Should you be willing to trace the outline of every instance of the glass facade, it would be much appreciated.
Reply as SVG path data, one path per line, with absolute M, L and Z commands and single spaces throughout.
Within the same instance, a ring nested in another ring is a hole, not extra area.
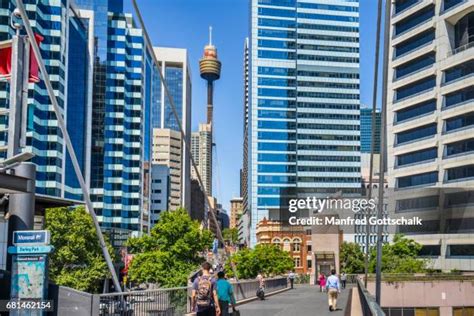
M 88 128 L 89 94 L 89 63 L 91 59 L 88 49 L 88 32 L 87 25 L 80 19 L 72 18 L 69 23 L 69 61 L 67 69 L 68 74 L 67 89 L 68 87 L 67 100 L 67 107 L 66 122 L 71 141 L 83 175 L 86 173 L 86 169 L 88 150 L 87 138 Z M 70 199 L 82 200 L 83 197 L 78 180 L 73 168 L 71 159 L 67 153 L 65 165 L 65 184 L 66 188 L 64 196 Z
M 255 230 L 258 222 L 279 207 L 282 191 L 293 188 L 310 193 L 326 194 L 338 190 L 354 194 L 360 187 L 359 53 L 359 5 L 357 1 L 347 1 L 331 4 L 326 1 L 270 0 L 251 0 L 250 77 L 249 172 L 249 210 L 247 214 L 250 227 L 248 241 L 252 247 L 256 242 Z
M 360 111 L 360 151 L 363 153 L 370 153 L 372 146 L 372 109 L 366 108 L 361 108 Z M 375 134 L 375 138 L 374 153 L 380 153 L 380 142 L 381 120 L 381 113 L 377 110 L 375 114 L 375 128 L 374 130 Z
M 36 1 L 30 0 L 24 2 L 35 32 L 45 37 L 40 46 L 47 70 L 60 107 L 65 111 L 66 119 L 69 113 L 76 112 L 78 125 L 84 122 L 84 110 L 87 93 L 84 86 L 84 80 L 87 75 L 85 68 L 88 60 L 84 47 L 86 39 L 87 30 L 70 6 L 69 1 L 54 0 L 46 1 Z M 25 150 L 33 152 L 35 156 L 31 161 L 37 165 L 36 193 L 58 197 L 68 196 L 73 198 L 74 188 L 78 187 L 70 172 L 66 169 L 69 165 L 63 137 L 58 127 L 54 112 L 43 80 L 38 83 L 29 85 L 28 98 L 27 145 Z M 9 26 L 10 15 L 15 7 L 15 1 L 0 1 L 0 18 L 7 22 L 0 25 L 0 40 L 10 39 L 14 32 Z M 0 83 L 0 108 L 8 108 L 9 92 L 9 85 L 5 83 Z M 78 154 L 81 167 L 84 168 L 84 146 L 79 137 L 71 137 Z M 8 123 L 5 115 L 0 121 L 0 146 L 6 145 Z M 71 61 L 71 67 L 77 69 L 77 90 L 71 91 L 68 79 L 70 72 L 68 68 L 69 61 Z M 69 101 L 77 97 L 77 108 L 68 107 Z M 86 57 L 81 61 L 73 61 L 77 54 Z M 0 153 L 0 159 L 4 158 L 5 152 Z M 78 51 L 73 50 L 78 47 Z
M 142 30 L 137 28 L 132 16 L 123 12 L 123 0 L 35 0 L 25 2 L 30 19 L 34 21 L 35 31 L 44 36 L 41 49 L 60 107 L 64 109 L 66 124 L 81 169 L 90 190 L 96 212 L 103 228 L 118 228 L 130 231 L 139 231 L 141 227 L 143 162 L 150 157 L 150 146 L 141 146 L 150 139 L 149 123 L 152 94 L 146 87 L 155 75 L 149 52 L 145 50 Z M 28 149 L 35 154 L 33 160 L 37 165 L 36 193 L 79 200 L 83 198 L 79 185 L 47 95 L 44 82 L 30 85 L 27 142 Z M 1 1 L 0 15 L 9 17 L 13 7 L 13 1 Z M 0 36 L 5 39 L 11 36 L 11 30 L 6 26 L 0 29 Z M 0 106 L 7 107 L 8 94 L 0 94 Z M 0 145 L 5 144 L 6 134 L 0 131 Z M 4 128 L 7 121 L 0 121 Z M 150 62 L 145 65 L 145 58 Z

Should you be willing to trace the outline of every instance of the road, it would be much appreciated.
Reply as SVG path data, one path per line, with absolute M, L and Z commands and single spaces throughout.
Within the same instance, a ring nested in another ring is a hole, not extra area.
M 267 316 L 282 315 L 307 316 L 344 315 L 345 310 L 348 298 L 349 289 L 343 290 L 338 300 L 337 306 L 338 310 L 334 312 L 330 312 L 328 308 L 327 293 L 319 293 L 319 287 L 306 285 L 296 285 L 295 289 L 287 291 L 268 297 L 263 301 L 254 301 L 238 307 L 242 316 Z

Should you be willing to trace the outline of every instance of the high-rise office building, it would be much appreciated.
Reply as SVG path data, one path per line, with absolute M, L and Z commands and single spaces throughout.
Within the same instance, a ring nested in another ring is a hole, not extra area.
M 151 148 L 147 142 L 150 138 L 150 113 L 152 98 L 152 81 L 156 69 L 151 58 L 152 53 L 146 49 L 142 32 L 135 22 L 131 14 L 123 12 L 123 0 L 52 0 L 27 1 L 26 7 L 36 32 L 45 37 L 41 47 L 48 72 L 57 96 L 59 105 L 63 108 L 68 131 L 100 222 L 104 229 L 120 229 L 127 233 L 145 230 L 146 222 L 143 201 L 144 162 L 149 161 Z M 81 200 L 82 194 L 54 114 L 43 82 L 30 85 L 28 118 L 27 149 L 35 154 L 33 162 L 37 164 L 37 194 Z M 3 1 L 0 13 L 8 18 L 14 7 L 13 1 Z M 0 34 L 5 39 L 13 34 L 7 23 L 0 28 Z M 7 93 L 0 96 L 2 106 L 7 107 Z M 1 141 L 5 142 L 5 132 L 0 132 Z M 1 123 L 4 128 L 7 123 L 3 117 Z
M 149 161 L 150 115 L 153 72 L 157 69 L 150 65 L 152 52 L 148 51 L 145 45 L 142 29 L 137 26 L 131 14 L 123 12 L 123 0 L 77 0 L 77 4 L 87 18 L 93 21 L 94 41 L 91 134 L 91 174 L 90 185 L 93 202 L 103 229 L 124 229 L 137 232 L 144 229 L 143 215 L 148 210 L 143 210 L 143 200 L 144 162 Z
M 167 165 L 163 164 L 152 164 L 151 171 L 151 179 L 150 206 L 150 226 L 151 228 L 155 225 L 159 218 L 161 212 L 169 210 L 170 185 L 171 181 L 170 174 L 170 169 Z
M 472 75 L 474 71 L 474 1 L 438 0 L 434 1 L 397 1 L 393 4 L 390 28 L 390 40 L 387 105 L 388 183 L 394 190 L 388 209 L 405 216 L 418 215 L 424 219 L 422 227 L 399 227 L 399 231 L 410 236 L 423 245 L 422 254 L 434 259 L 432 268 L 446 270 L 474 270 L 474 212 L 472 206 L 474 183 L 474 165 L 473 161 L 474 145 L 473 131 L 474 123 L 473 101 L 474 97 L 474 81 Z
M 239 219 L 242 214 L 242 198 L 240 197 L 235 197 L 230 200 L 230 220 L 229 227 L 232 228 L 237 228 Z
M 357 194 L 360 190 L 359 71 L 359 1 L 293 0 L 251 0 L 250 70 L 249 101 L 249 196 L 247 216 L 250 216 L 250 247 L 256 244 L 256 223 L 280 210 L 282 191 L 293 190 L 299 194 L 324 195 L 339 191 L 345 194 Z
M 153 128 L 153 142 L 152 165 L 152 170 L 155 165 L 165 165 L 169 170 L 169 176 L 170 180 L 169 189 L 169 195 L 168 199 L 169 203 L 168 210 L 174 210 L 183 206 L 183 179 L 183 145 L 181 133 L 171 129 L 163 129 Z M 153 174 L 151 178 L 152 184 L 156 179 L 157 173 Z
M 250 229 L 249 224 L 250 215 L 248 194 L 249 190 L 249 163 L 248 159 L 249 150 L 248 146 L 249 142 L 249 38 L 246 38 L 244 42 L 243 67 L 244 78 L 243 79 L 244 83 L 243 90 L 243 160 L 240 178 L 240 194 L 242 198 L 242 214 L 243 214 L 237 222 L 237 226 L 239 231 L 239 242 L 249 245 L 250 241 L 249 239 L 250 235 L 249 233 Z
M 192 156 L 197 167 L 197 169 L 203 182 L 204 187 L 208 195 L 212 196 L 212 175 L 213 177 L 212 168 L 212 124 L 199 124 L 199 131 L 192 133 L 191 138 L 191 148 Z M 193 179 L 197 179 L 196 170 L 193 168 L 191 168 L 191 176 Z
M 362 107 L 360 110 L 360 149 L 361 153 L 370 153 L 372 145 L 372 108 Z M 373 131 L 375 135 L 374 148 L 374 153 L 379 154 L 380 152 L 380 142 L 381 120 L 381 114 L 379 109 L 375 113 L 375 127 Z
M 40 46 L 47 69 L 60 106 L 63 110 L 73 145 L 76 149 L 76 154 L 87 183 L 90 179 L 90 125 L 91 108 L 90 101 L 92 96 L 90 90 L 91 86 L 90 77 L 92 68 L 91 45 L 93 38 L 89 33 L 87 21 L 83 20 L 77 7 L 70 1 L 61 1 L 28 1 L 26 7 L 35 32 L 45 37 Z M 27 141 L 25 150 L 36 154 L 32 160 L 37 166 L 36 194 L 77 199 L 81 198 L 79 186 L 69 159 L 63 137 L 58 128 L 56 118 L 49 99 L 44 81 L 29 84 L 28 102 Z M 14 31 L 10 26 L 10 17 L 15 7 L 14 1 L 1 1 L 0 6 L 0 15 L 3 22 L 0 26 L 0 41 L 11 39 Z M 0 84 L 0 108 L 9 108 L 9 84 L 3 80 Z M 8 116 L 0 116 L 0 148 L 7 145 Z M 0 158 L 5 158 L 6 152 L 0 152 Z
M 177 121 L 173 112 L 170 101 L 165 92 L 163 84 L 158 84 L 154 86 L 154 97 L 157 102 L 153 102 L 152 113 L 152 123 L 153 133 L 156 134 L 156 129 L 166 129 L 173 132 L 165 132 L 173 139 L 180 138 L 180 144 L 175 143 L 180 149 L 180 179 L 171 169 L 171 190 L 170 209 L 174 209 L 179 206 L 183 206 L 190 212 L 191 187 L 190 176 L 191 172 L 189 150 L 184 146 L 190 146 L 191 142 L 191 75 L 188 58 L 188 54 L 186 49 L 159 47 L 154 47 L 154 53 L 158 61 L 161 65 L 162 72 L 175 107 L 178 117 Z M 155 155 L 157 149 L 155 141 L 157 137 L 153 137 L 153 154 Z M 184 132 L 186 139 L 182 139 L 180 132 L 180 124 Z M 173 151 L 177 148 L 165 149 L 163 146 L 164 153 Z M 178 182 L 180 183 L 179 192 L 176 186 Z M 175 171 L 177 167 L 173 167 Z

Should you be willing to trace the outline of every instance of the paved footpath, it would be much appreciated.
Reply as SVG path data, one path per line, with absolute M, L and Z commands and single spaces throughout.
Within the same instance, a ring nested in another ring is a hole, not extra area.
M 305 316 L 325 316 L 327 315 L 340 316 L 344 315 L 345 310 L 348 298 L 349 288 L 343 290 L 338 299 L 337 306 L 338 310 L 334 312 L 329 311 L 328 306 L 327 293 L 320 293 L 318 286 L 300 285 L 296 285 L 294 289 L 271 296 L 267 297 L 264 301 L 254 301 L 238 307 L 242 316 L 267 316 L 282 315 Z

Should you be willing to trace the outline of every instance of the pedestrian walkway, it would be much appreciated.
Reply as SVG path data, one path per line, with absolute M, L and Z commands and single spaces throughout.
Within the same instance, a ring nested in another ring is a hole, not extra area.
M 298 285 L 292 290 L 286 291 L 276 295 L 267 297 L 264 301 L 254 301 L 238 307 L 242 316 L 263 316 L 284 315 L 307 316 L 344 315 L 349 294 L 350 288 L 343 290 L 339 297 L 337 305 L 338 310 L 334 312 L 329 311 L 328 306 L 327 293 L 320 293 L 318 286 Z

